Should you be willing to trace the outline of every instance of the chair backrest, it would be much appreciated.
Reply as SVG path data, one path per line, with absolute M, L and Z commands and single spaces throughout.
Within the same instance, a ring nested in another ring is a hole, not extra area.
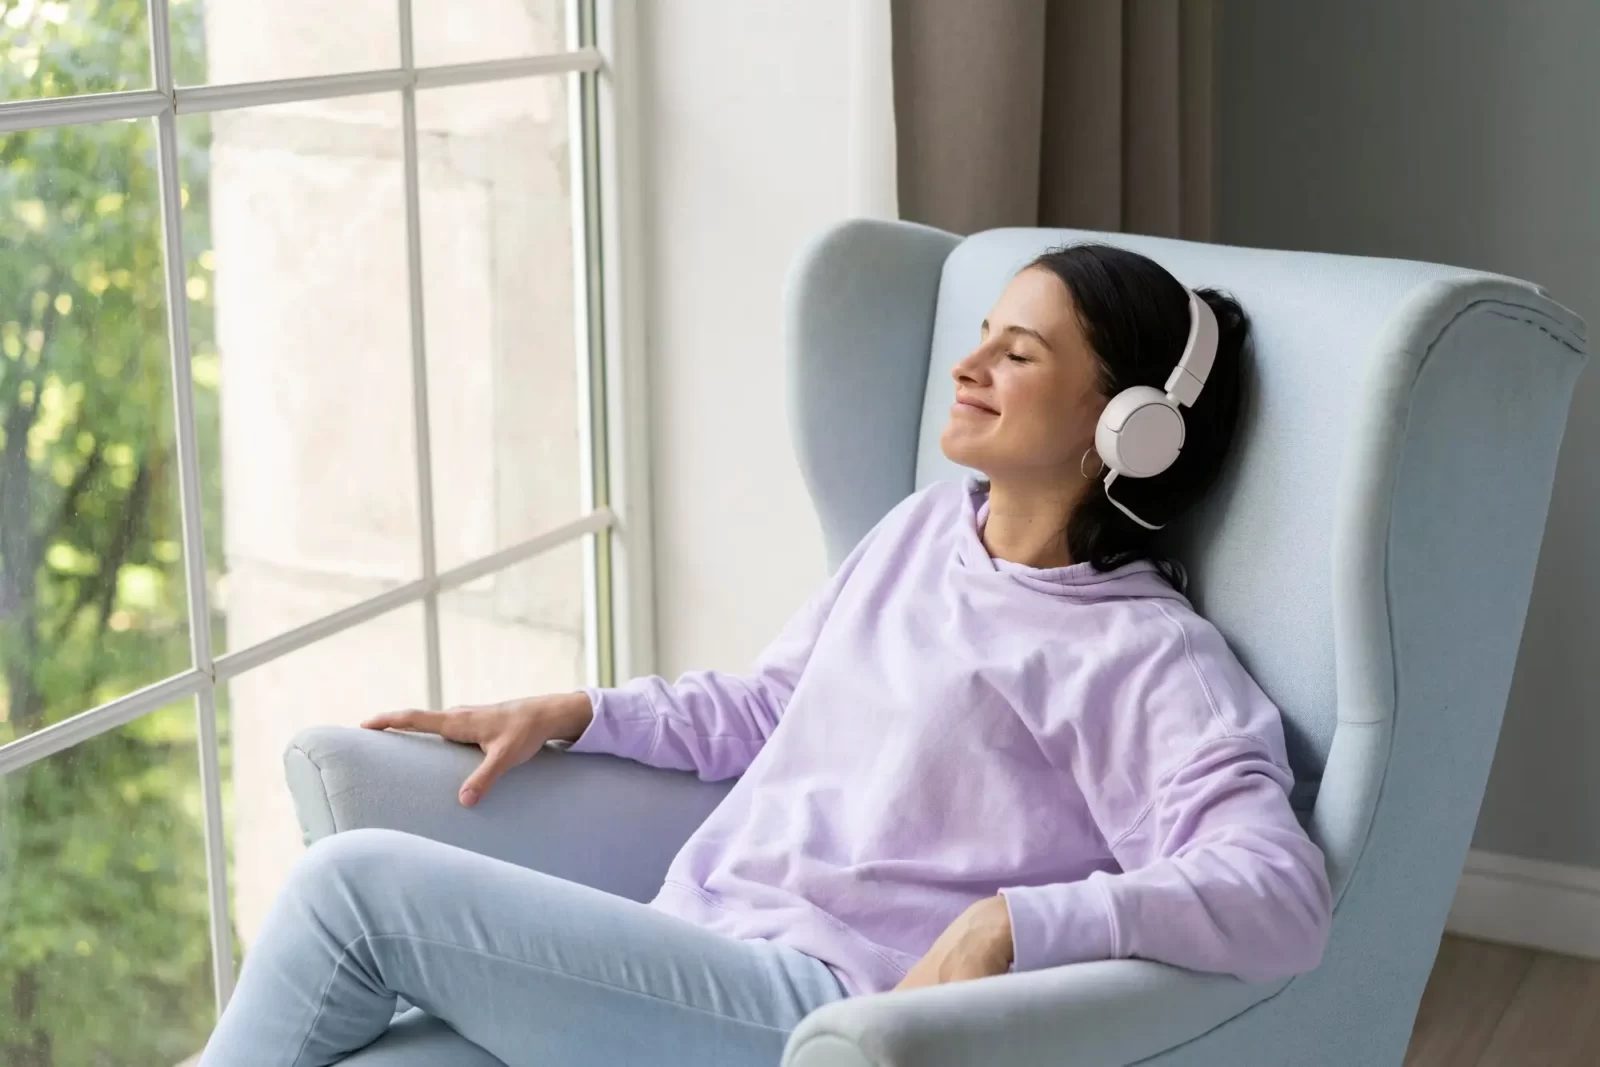
M 1459 642 L 1449 693 L 1473 693 L 1474 711 L 1453 720 L 1450 706 L 1412 707 L 1421 747 L 1452 730 L 1471 737 L 1468 765 L 1438 799 L 1451 807 L 1449 848 L 1465 853 L 1510 682 L 1567 407 L 1585 349 L 1583 322 L 1527 283 L 1442 265 L 1218 246 L 1129 235 L 1039 229 L 991 231 L 963 239 L 906 224 L 853 221 L 822 236 L 802 253 L 791 275 L 787 311 L 792 420 L 801 461 L 835 562 L 898 499 L 915 487 L 963 474 L 940 453 L 937 440 L 954 390 L 948 370 L 976 341 L 980 322 L 1013 274 L 1046 248 L 1092 239 L 1150 255 L 1189 287 L 1221 287 L 1239 299 L 1254 324 L 1252 381 L 1235 455 L 1213 496 L 1172 532 L 1171 547 L 1191 572 L 1193 598 L 1284 712 L 1292 762 L 1308 794 L 1323 786 L 1313 825 L 1342 889 L 1363 846 L 1387 774 L 1395 711 L 1409 692 L 1435 691 L 1439 668 L 1419 653 L 1447 655 L 1446 640 Z M 1412 680 L 1406 667 L 1433 673 Z

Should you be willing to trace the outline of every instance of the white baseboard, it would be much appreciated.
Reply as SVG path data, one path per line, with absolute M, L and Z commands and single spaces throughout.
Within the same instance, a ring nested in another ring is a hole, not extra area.
M 1470 852 L 1447 921 L 1447 929 L 1463 936 L 1530 947 L 1555 953 L 1600 959 L 1600 870 L 1584 868 L 1474 850 Z

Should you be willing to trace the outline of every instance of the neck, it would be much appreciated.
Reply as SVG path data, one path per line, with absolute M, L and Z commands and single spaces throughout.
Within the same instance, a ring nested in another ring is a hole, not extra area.
M 1048 484 L 1032 485 L 1013 481 L 991 480 L 988 516 L 980 538 L 992 558 L 1037 568 L 1054 568 L 1074 564 L 1065 536 L 1066 528 L 1086 483 L 1074 473 L 1073 477 L 1060 479 Z

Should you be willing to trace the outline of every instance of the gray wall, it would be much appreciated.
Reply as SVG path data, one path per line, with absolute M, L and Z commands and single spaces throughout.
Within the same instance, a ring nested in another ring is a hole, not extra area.
M 1517 275 L 1536 282 L 1600 329 L 1600 4 L 1593 0 L 1344 0 L 1334 3 L 1275 0 L 1223 0 L 1217 59 L 1220 241 L 1440 261 Z M 1591 368 L 1581 380 L 1565 443 L 1533 600 L 1502 738 L 1476 833 L 1475 847 L 1600 869 L 1600 624 L 1600 369 Z

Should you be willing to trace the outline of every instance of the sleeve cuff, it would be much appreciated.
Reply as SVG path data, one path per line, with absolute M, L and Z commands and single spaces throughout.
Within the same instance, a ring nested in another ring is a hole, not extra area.
M 1119 950 L 1115 919 L 1104 884 L 1108 876 L 1098 871 L 1082 881 L 1043 886 L 1006 888 L 999 891 L 1006 901 L 1011 922 L 1015 971 L 1035 970 L 1072 963 L 1118 958 Z
M 568 751 L 609 754 L 643 762 L 654 749 L 660 724 L 646 693 L 631 688 L 609 689 L 585 688 L 593 709 L 592 720 L 581 736 L 569 746 Z

